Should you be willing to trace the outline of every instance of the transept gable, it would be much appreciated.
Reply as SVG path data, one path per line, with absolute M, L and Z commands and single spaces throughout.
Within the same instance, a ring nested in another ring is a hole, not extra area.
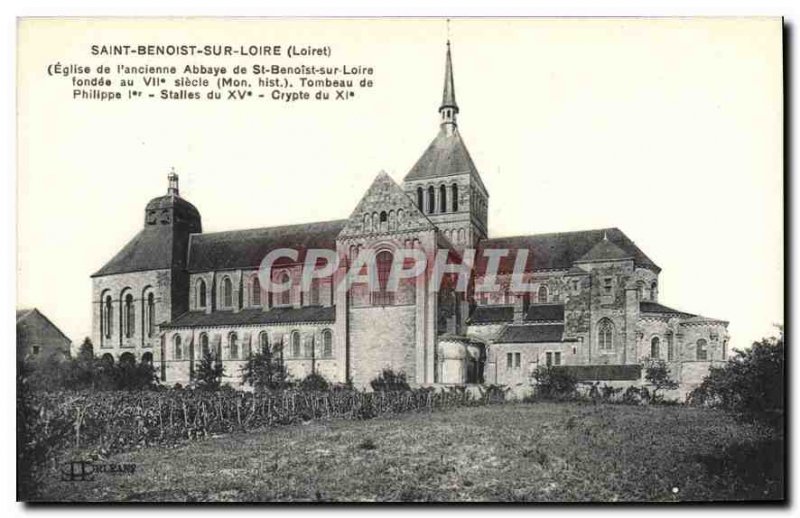
M 417 207 L 411 199 L 387 173 L 381 171 L 376 177 L 349 218 L 343 230 L 339 233 L 339 238 L 383 234 L 394 232 L 409 232 L 435 229 L 434 225 Z

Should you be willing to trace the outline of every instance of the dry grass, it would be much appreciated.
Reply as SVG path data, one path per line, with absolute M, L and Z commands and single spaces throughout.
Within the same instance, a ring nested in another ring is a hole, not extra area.
M 660 501 L 766 499 L 782 499 L 782 444 L 763 429 L 739 423 L 721 412 L 681 407 L 640 407 L 543 403 L 502 405 L 361 421 L 329 421 L 219 437 L 174 448 L 155 447 L 113 457 L 107 462 L 133 462 L 138 466 L 134 475 L 98 474 L 94 482 L 61 482 L 55 473 L 42 488 L 44 499 L 52 501 L 562 501 Z

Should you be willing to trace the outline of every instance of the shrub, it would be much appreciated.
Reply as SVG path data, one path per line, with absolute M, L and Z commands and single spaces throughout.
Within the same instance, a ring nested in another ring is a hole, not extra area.
M 645 377 L 646 381 L 653 385 L 652 399 L 655 401 L 660 401 L 660 396 L 659 391 L 666 390 L 673 390 L 678 387 L 678 383 L 671 378 L 669 370 L 665 362 L 660 360 L 653 360 L 647 364 Z
M 308 375 L 300 382 L 299 387 L 302 390 L 316 392 L 323 392 L 328 390 L 331 384 L 320 374 L 316 372 L 313 372 Z
M 392 392 L 410 390 L 410 387 L 406 379 L 406 375 L 402 371 L 396 373 L 390 368 L 384 368 L 380 374 L 377 377 L 370 381 L 370 385 L 374 391 L 379 391 Z
M 722 367 L 712 367 L 703 382 L 688 397 L 690 403 L 722 408 L 733 412 L 743 419 L 760 421 L 776 428 L 782 427 L 784 416 L 784 339 L 782 329 L 779 337 L 766 338 L 754 343 L 748 351 L 736 351 L 735 355 Z
M 289 384 L 289 375 L 286 366 L 280 357 L 276 358 L 269 348 L 265 347 L 262 351 L 250 357 L 241 369 L 243 382 L 250 385 L 257 390 L 278 390 L 286 388 Z
M 566 370 L 552 367 L 544 367 L 540 366 L 534 371 L 533 376 L 536 382 L 536 396 L 545 399 L 574 399 L 577 395 L 577 380 L 573 374 Z
M 196 376 L 198 389 L 213 391 L 219 390 L 222 377 L 224 374 L 224 367 L 222 363 L 219 359 L 213 357 L 209 352 L 205 352 L 197 370 Z

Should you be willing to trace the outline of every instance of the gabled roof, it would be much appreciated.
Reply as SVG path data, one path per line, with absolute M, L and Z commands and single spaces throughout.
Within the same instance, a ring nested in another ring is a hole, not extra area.
M 496 343 L 532 343 L 555 342 L 561 342 L 563 336 L 564 328 L 564 324 L 553 324 L 549 325 L 508 325 L 497 338 Z
M 22 308 L 16 310 L 16 324 L 18 325 L 23 321 L 30 317 L 38 317 L 63 337 L 66 341 L 71 343 L 71 339 L 52 322 L 49 318 L 36 308 Z
M 268 252 L 279 248 L 289 248 L 299 251 L 298 261 L 303 261 L 305 252 L 309 249 L 336 249 L 336 239 L 348 220 L 330 221 L 233 231 L 198 234 L 192 234 L 190 241 L 188 263 L 188 271 L 193 272 L 246 268 L 258 268 Z
M 442 128 L 437 135 L 416 163 L 405 177 L 405 181 L 432 179 L 463 174 L 470 174 L 485 192 L 486 190 L 475 165 L 456 127 L 451 133 Z
M 150 270 L 168 269 L 181 266 L 185 252 L 185 250 L 174 250 L 175 244 L 173 229 L 169 226 L 154 226 L 142 229 L 109 261 L 99 270 L 91 276 L 93 277 L 132 272 Z
M 606 236 L 608 240 L 631 257 L 636 265 L 651 269 L 657 273 L 661 269 L 648 257 L 618 228 L 608 228 L 580 231 L 507 237 L 488 239 L 481 242 L 479 253 L 476 259 L 476 268 L 479 274 L 483 275 L 488 260 L 481 251 L 485 249 L 509 249 L 513 251 L 500 260 L 499 273 L 512 273 L 516 256 L 516 250 L 521 249 L 529 250 L 526 271 L 543 270 L 570 270 L 575 262 L 584 256 Z
M 375 178 L 353 211 L 340 233 L 340 237 L 346 237 L 404 231 L 434 230 L 436 227 L 407 194 L 386 172 L 381 171 Z M 391 214 L 386 222 L 382 223 L 378 219 L 382 213 Z M 375 225 L 386 225 L 386 228 L 376 229 Z
M 208 327 L 221 326 L 282 324 L 293 323 L 318 322 L 335 322 L 335 306 L 306 306 L 298 308 L 272 308 L 267 311 L 260 309 L 246 309 L 238 312 L 228 311 L 216 311 L 207 314 L 203 311 L 191 311 L 183 313 L 170 322 L 161 325 L 162 328 Z

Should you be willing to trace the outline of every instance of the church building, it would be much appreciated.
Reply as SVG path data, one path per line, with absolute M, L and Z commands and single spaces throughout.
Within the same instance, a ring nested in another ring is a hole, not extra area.
M 459 132 L 450 45 L 448 41 L 439 132 L 400 184 L 381 171 L 346 219 L 204 234 L 199 210 L 179 194 L 178 175 L 170 173 L 167 194 L 153 199 L 145 206 L 143 227 L 125 247 L 93 275 L 93 341 L 99 354 L 115 361 L 152 361 L 165 385 L 190 385 L 204 351 L 222 359 L 227 384 L 241 384 L 241 367 L 252 353 L 267 348 L 282 358 L 295 380 L 317 371 L 329 380 L 365 386 L 385 368 L 403 372 L 414 386 L 478 384 L 530 385 L 537 366 L 565 365 L 581 380 L 620 385 L 642 383 L 642 367 L 655 358 L 665 361 L 684 392 L 701 381 L 711 365 L 727 359 L 727 322 L 673 309 L 659 303 L 659 267 L 618 228 L 492 238 L 488 231 L 489 194 Z M 467 249 L 477 250 L 470 290 L 431 290 L 429 274 L 403 280 L 395 291 L 387 288 L 387 273 L 399 249 L 417 249 L 429 256 L 442 249 L 458 258 Z M 533 290 L 520 293 L 513 288 L 514 256 L 501 257 L 494 279 L 501 289 L 483 293 L 472 289 L 487 276 L 487 250 L 527 250 L 522 278 Z M 335 289 L 349 265 L 364 249 L 374 252 L 379 288 L 357 284 L 346 290 Z M 316 249 L 335 251 L 343 260 L 330 276 L 316 279 L 305 289 L 300 276 L 306 252 Z M 268 252 L 282 248 L 298 250 L 298 259 L 277 261 L 266 275 L 291 289 L 275 294 L 263 288 L 258 269 Z

